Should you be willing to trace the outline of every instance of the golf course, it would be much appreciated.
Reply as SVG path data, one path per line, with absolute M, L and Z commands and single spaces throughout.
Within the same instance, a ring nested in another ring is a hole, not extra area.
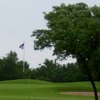
M 0 100 L 94 100 L 94 96 L 92 95 L 86 95 L 76 94 L 78 95 L 71 94 L 67 94 L 67 92 L 92 92 L 91 84 L 88 82 L 77 82 L 61 83 L 54 83 L 42 81 L 36 80 L 32 80 L 24 79 L 22 80 L 16 80 L 4 81 L 0 81 Z M 99 92 L 100 90 L 100 82 L 96 82 L 96 85 Z

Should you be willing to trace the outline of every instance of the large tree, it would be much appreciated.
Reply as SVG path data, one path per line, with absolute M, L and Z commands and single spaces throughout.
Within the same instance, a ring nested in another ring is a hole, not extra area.
M 100 7 L 95 6 L 93 7 L 87 7 L 89 6 L 83 3 L 76 3 L 78 4 L 68 5 L 62 4 L 59 6 L 55 6 L 52 11 L 48 13 L 43 13 L 45 14 L 45 18 L 47 21 L 47 25 L 48 29 L 39 29 L 35 31 L 33 31 L 33 36 L 35 37 L 34 44 L 34 48 L 37 50 L 54 47 L 53 54 L 57 56 L 57 58 L 65 59 L 67 57 L 71 55 L 75 58 L 77 59 L 77 63 L 82 65 L 86 71 L 92 84 L 95 96 L 95 100 L 98 100 L 97 91 L 95 84 L 91 75 L 90 69 L 90 65 L 96 67 L 95 65 L 96 61 L 95 63 L 95 55 L 96 55 L 99 57 L 96 57 L 98 59 L 100 59 L 100 56 L 99 56 L 98 55 L 100 51 Z

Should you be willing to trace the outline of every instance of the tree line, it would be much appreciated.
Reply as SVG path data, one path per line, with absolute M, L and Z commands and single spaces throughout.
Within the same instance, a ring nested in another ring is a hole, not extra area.
M 80 73 L 80 69 L 76 63 L 70 63 L 66 65 L 64 64 L 65 65 L 61 65 L 57 63 L 56 63 L 51 60 L 46 59 L 44 63 L 37 68 L 32 70 L 31 75 L 32 73 L 31 77 L 32 79 L 36 79 L 48 81 L 53 82 L 70 82 L 83 81 L 87 81 L 88 79 L 86 74 L 82 73 L 82 70 Z
M 80 65 L 76 63 L 69 63 L 65 65 L 66 64 L 61 65 L 57 63 L 56 63 L 51 60 L 46 59 L 43 64 L 36 68 L 31 70 L 31 77 L 32 79 L 36 79 L 48 81 L 53 82 L 69 82 L 84 81 L 89 81 L 88 76 L 86 72 L 86 68 L 85 70 L 83 65 L 82 67 L 81 63 Z M 96 72 L 95 73 L 94 68 L 90 68 L 92 77 L 93 77 L 93 80 L 98 81 L 100 81 L 99 74 L 97 73 L 100 73 L 100 67 L 98 71 L 98 67 L 95 67 Z
M 55 82 L 69 82 L 84 81 L 88 81 L 88 77 L 84 68 L 80 64 L 80 66 L 76 63 L 68 63 L 66 66 L 65 64 L 61 65 L 57 63 L 52 60 L 50 60 L 46 59 L 42 65 L 41 63 L 38 67 L 34 68 L 30 68 L 28 62 L 25 61 L 25 70 L 23 73 L 23 61 L 20 61 L 17 56 L 17 53 L 12 51 L 10 51 L 6 56 L 1 59 L 0 60 L 0 80 L 5 80 L 22 79 L 28 79 L 30 74 L 30 78 L 33 79 L 37 79 L 46 81 Z M 95 71 L 91 70 L 94 80 L 99 81 L 100 81 L 99 77 L 100 69 L 99 71 L 97 67 L 97 73 L 96 75 Z

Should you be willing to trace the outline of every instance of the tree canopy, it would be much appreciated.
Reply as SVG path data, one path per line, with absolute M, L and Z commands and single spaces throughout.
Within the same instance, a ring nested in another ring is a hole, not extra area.
M 87 5 L 83 3 L 77 3 L 79 4 L 65 6 L 67 5 L 63 4 L 61 6 L 57 6 L 53 7 L 53 11 L 49 12 L 50 13 L 45 13 L 45 18 L 47 21 L 47 25 L 48 29 L 41 29 L 34 31 L 32 36 L 35 36 L 36 38 L 34 42 L 34 48 L 39 50 L 40 49 L 44 49 L 45 47 L 49 48 L 53 46 L 54 48 L 53 54 L 58 56 L 64 58 L 70 55 L 70 54 L 77 58 L 77 61 L 81 54 L 86 60 L 87 60 L 91 58 L 95 55 L 96 52 L 100 51 L 100 8 L 96 6 L 92 7 L 91 8 Z

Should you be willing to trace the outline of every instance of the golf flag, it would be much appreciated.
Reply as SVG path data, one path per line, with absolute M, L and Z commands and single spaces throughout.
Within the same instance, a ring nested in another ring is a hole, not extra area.
M 20 45 L 19 48 L 24 49 L 24 43 Z
M 25 67 L 24 69 L 25 63 L 25 48 L 24 44 L 26 43 L 23 43 L 18 47 L 23 50 L 23 73 L 25 69 Z

